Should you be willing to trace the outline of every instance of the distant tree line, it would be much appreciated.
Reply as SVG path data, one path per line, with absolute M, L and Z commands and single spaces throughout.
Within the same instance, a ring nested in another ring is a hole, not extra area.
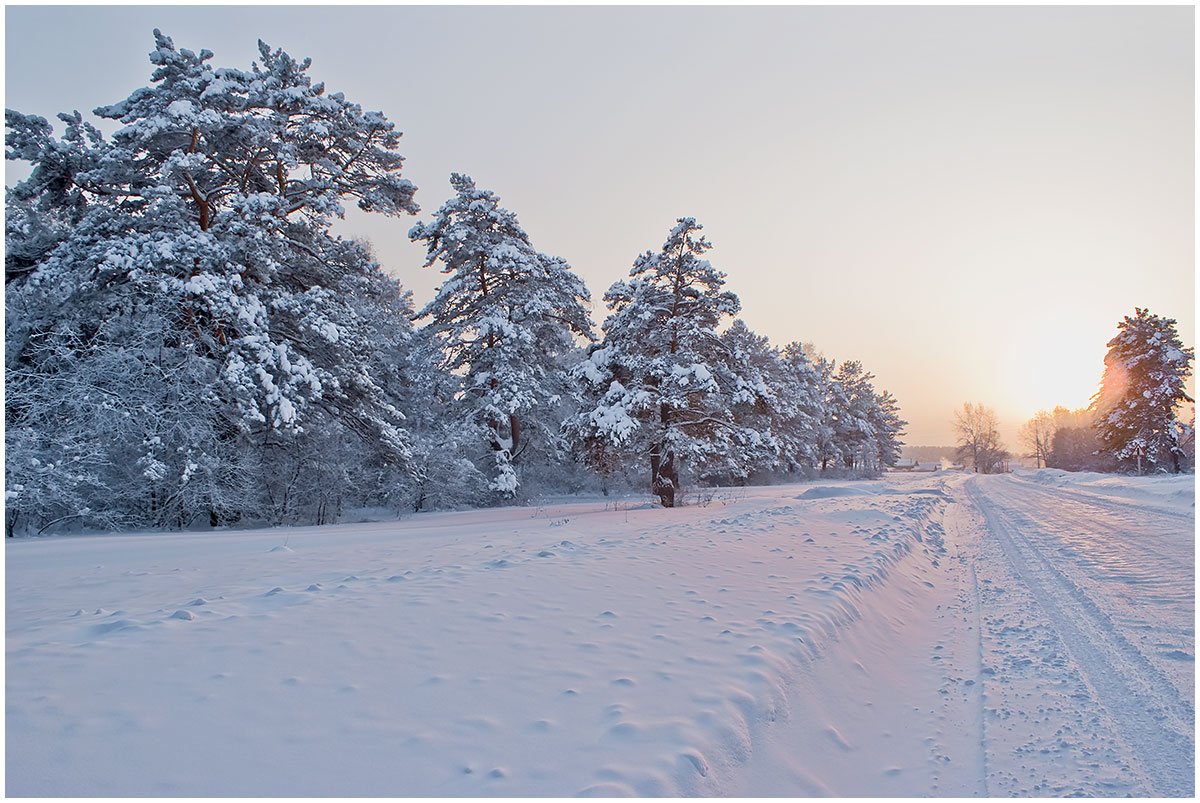
M 121 126 L 108 138 L 76 112 L 58 116 L 65 130 L 57 137 L 46 120 L 6 109 L 6 158 L 30 164 L 33 172 L 6 194 L 6 526 L 8 534 L 80 528 L 181 528 L 200 524 L 333 522 L 355 507 L 421 510 L 534 499 L 543 493 L 626 487 L 650 489 L 668 507 L 688 484 L 740 483 L 823 472 L 873 474 L 897 461 L 904 427 L 896 401 L 858 361 L 833 362 L 795 342 L 778 349 L 736 317 L 741 303 L 705 256 L 711 247 L 694 218 L 679 218 L 661 249 L 645 251 L 603 297 L 609 313 L 598 334 L 586 310 L 591 294 L 563 258 L 541 253 L 496 195 L 462 174 L 451 175 L 451 198 L 409 235 L 446 279 L 423 309 L 378 264 L 368 245 L 332 233 L 346 203 L 392 217 L 417 214 L 416 187 L 404 177 L 395 124 L 311 80 L 308 65 L 262 43 L 250 69 L 213 68 L 211 52 L 180 49 L 156 30 L 152 84 L 94 113 Z

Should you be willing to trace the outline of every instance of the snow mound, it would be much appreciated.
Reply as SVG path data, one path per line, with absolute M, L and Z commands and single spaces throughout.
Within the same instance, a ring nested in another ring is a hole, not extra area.
M 874 489 L 854 486 L 818 486 L 809 489 L 795 498 L 800 499 L 819 499 L 845 497 L 868 496 L 878 495 L 879 491 Z

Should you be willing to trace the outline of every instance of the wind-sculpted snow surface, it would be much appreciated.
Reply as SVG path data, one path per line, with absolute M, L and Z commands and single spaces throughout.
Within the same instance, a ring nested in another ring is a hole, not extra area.
M 398 522 L 268 531 L 18 540 L 7 544 L 7 794 L 14 795 L 370 796 L 769 795 L 1189 794 L 1194 723 L 1191 694 L 1193 561 L 1178 544 L 1186 508 L 1151 523 L 1169 533 L 1097 554 L 1100 540 L 1126 538 L 1119 523 L 1082 535 L 1065 503 L 1036 507 L 1052 525 L 1014 520 L 1026 495 L 1055 490 L 1011 478 L 918 475 L 863 482 L 730 490 L 673 510 L 605 500 L 417 516 Z M 1125 515 L 1127 500 L 1088 519 Z

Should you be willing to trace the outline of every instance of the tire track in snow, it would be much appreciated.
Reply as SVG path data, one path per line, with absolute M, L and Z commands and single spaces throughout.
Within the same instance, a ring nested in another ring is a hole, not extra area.
M 990 501 L 1006 510 L 1021 531 L 1038 532 L 1042 555 L 1052 557 L 1056 569 L 1076 587 L 1088 590 L 1089 603 L 1095 603 L 1126 640 L 1132 643 L 1139 657 L 1153 664 L 1159 675 L 1168 678 L 1191 711 L 1195 704 L 1195 624 L 1194 523 L 1190 521 L 1186 528 L 1168 518 L 1157 517 L 1150 509 L 1143 515 L 1132 515 L 1126 506 L 1105 506 L 1103 498 L 1092 502 L 1041 490 L 1038 484 L 1009 477 L 989 479 L 987 491 Z
M 974 694 L 975 709 L 978 717 L 980 736 L 979 743 L 980 747 L 978 759 L 981 790 L 980 796 L 989 797 L 987 785 L 988 772 L 987 763 L 986 720 L 984 713 L 984 703 L 982 691 L 982 628 L 979 599 L 978 579 L 973 564 L 970 568 L 971 592 L 970 600 L 972 620 L 976 635 L 974 646 L 974 664 L 976 687 Z
M 1026 520 L 1017 526 L 1014 514 L 990 502 L 974 477 L 966 486 L 967 494 L 983 516 L 1014 574 L 1029 590 L 1074 659 L 1095 697 L 1117 728 L 1117 735 L 1130 749 L 1129 759 L 1137 763 L 1154 796 L 1190 796 L 1194 789 L 1194 711 L 1179 696 L 1168 680 L 1120 633 L 1108 616 L 1075 584 L 1049 561 L 1023 531 L 1036 532 L 1036 523 Z
M 992 486 L 989 495 L 998 502 L 1008 501 L 1008 507 L 1031 507 L 1036 504 L 1039 523 L 1045 526 L 1056 525 L 1062 532 L 1064 542 L 1075 549 L 1080 558 L 1106 564 L 1105 568 L 1118 570 L 1117 579 L 1122 571 L 1137 578 L 1154 580 L 1147 571 L 1161 572 L 1168 567 L 1190 565 L 1195 541 L 1190 536 L 1195 524 L 1194 516 L 1152 507 L 1140 508 L 1121 499 L 1045 486 L 1006 475 Z M 1167 584 L 1186 600 L 1194 597 L 1194 575 L 1167 578 Z M 1087 520 L 1087 530 L 1079 530 L 1078 522 Z M 1131 530 L 1141 533 L 1136 539 L 1128 537 Z M 995 499 L 1007 495 L 1007 500 Z
M 963 539 L 971 529 L 970 506 L 956 502 L 947 505 L 943 518 L 949 541 L 955 545 L 955 559 L 959 573 L 959 592 L 965 643 L 968 653 L 964 672 L 970 675 L 971 686 L 966 694 L 974 720 L 972 724 L 978 747 L 975 757 L 977 785 L 972 794 L 977 797 L 989 797 L 988 784 L 988 749 L 984 698 L 982 618 L 978 580 L 973 562 L 968 561 L 962 550 Z

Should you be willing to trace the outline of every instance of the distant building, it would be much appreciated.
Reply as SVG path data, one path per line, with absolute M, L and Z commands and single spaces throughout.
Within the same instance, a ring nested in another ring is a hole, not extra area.
M 914 459 L 900 459 L 890 468 L 894 471 L 919 472 L 933 472 L 941 469 L 942 467 L 939 461 L 933 460 L 922 461 Z

